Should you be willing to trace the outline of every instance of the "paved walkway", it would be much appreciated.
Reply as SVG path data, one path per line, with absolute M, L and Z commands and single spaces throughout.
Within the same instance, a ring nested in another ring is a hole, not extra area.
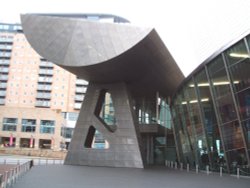
M 79 166 L 55 165 L 50 165 L 46 166 L 35 166 L 19 180 L 16 183 L 13 187 L 16 188 L 70 188 L 68 187 L 77 188 L 224 188 L 222 187 L 231 188 L 250 188 L 250 178 L 243 178 L 237 179 L 236 177 L 232 177 L 228 175 L 221 177 L 217 174 L 207 175 L 204 173 L 195 174 L 194 172 L 189 172 L 171 169 L 163 168 L 140 169 L 118 168 L 95 167 Z

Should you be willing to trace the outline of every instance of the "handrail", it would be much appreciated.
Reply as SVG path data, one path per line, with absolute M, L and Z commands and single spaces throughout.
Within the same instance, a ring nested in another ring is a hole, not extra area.
M 20 164 L 13 168 L 8 171 L 6 171 L 2 174 L 0 174 L 0 188 L 4 188 L 11 187 L 15 182 L 16 184 L 17 179 L 22 176 L 28 171 L 32 168 L 33 164 L 32 160 L 31 160 L 21 164 Z

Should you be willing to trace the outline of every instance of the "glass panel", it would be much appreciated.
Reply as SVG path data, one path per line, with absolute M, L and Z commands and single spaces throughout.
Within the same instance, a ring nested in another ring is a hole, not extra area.
M 171 117 L 170 108 L 166 101 L 163 99 L 162 98 L 159 102 L 158 109 L 159 107 L 159 116 L 158 123 L 163 126 L 169 129 L 172 129 L 171 121 Z
M 115 125 L 115 111 L 113 105 L 112 97 L 110 93 L 108 92 L 106 92 L 105 95 L 104 102 L 103 100 L 102 108 L 100 112 L 100 115 L 99 115 L 107 125 L 111 125 L 109 126 Z
M 54 134 L 55 126 L 55 121 L 49 120 L 41 120 L 40 129 L 40 133 L 45 133 Z
M 247 49 L 243 40 L 239 42 L 230 48 L 225 52 L 225 55 L 227 63 L 229 66 L 232 65 L 237 62 L 246 58 L 249 58 L 249 53 L 248 55 Z
M 237 94 L 236 95 L 237 100 L 238 104 L 239 112 L 241 116 L 242 120 L 244 120 L 250 118 L 250 89 L 246 89 L 248 90 L 245 90 Z
M 236 119 L 237 117 L 234 106 L 233 101 L 231 94 L 230 92 L 228 95 L 224 96 L 217 100 L 217 104 L 219 112 L 219 115 L 221 119 L 221 122 L 224 123 L 231 121 Z
M 212 88 L 216 102 L 217 107 L 219 111 L 219 115 L 218 113 L 221 122 L 224 123 L 231 121 L 236 119 L 236 114 L 234 105 L 230 88 L 230 83 L 227 77 L 227 74 L 224 68 L 219 70 L 215 72 L 211 72 L 211 71 L 210 67 L 213 66 L 210 64 L 208 68 L 209 70 L 209 74 L 211 78 L 212 84 Z
M 161 165 L 165 164 L 165 154 L 166 142 L 166 138 L 164 137 L 155 137 L 154 140 L 154 164 Z
M 62 127 L 61 130 L 61 136 L 63 136 L 65 138 L 72 138 L 74 130 L 74 128 L 64 127 Z
M 34 148 L 35 142 L 34 144 L 35 140 L 32 136 L 31 138 L 20 138 L 20 147 L 23 148 Z
M 243 165 L 247 165 L 247 161 L 245 149 L 237 149 L 239 150 L 234 150 L 227 152 L 226 151 L 227 157 L 227 158 L 230 168 L 230 173 L 236 174 L 237 172 L 237 167 L 242 167 Z
M 182 160 L 182 162 L 189 163 L 189 164 L 192 163 L 193 164 L 194 159 L 192 150 L 193 151 L 191 142 L 190 138 L 191 138 L 190 134 L 192 134 L 192 130 L 191 129 L 187 130 L 187 127 L 185 122 L 188 117 L 186 115 L 183 111 L 183 107 L 185 109 L 187 108 L 182 106 L 186 106 L 186 102 L 184 102 L 180 94 L 176 98 L 173 113 L 176 136 L 176 140 L 178 141 L 179 149 L 179 153 Z
M 22 132 L 35 132 L 36 126 L 36 120 L 34 119 L 22 119 Z
M 215 72 L 220 71 L 218 70 L 223 69 L 225 68 L 222 56 L 221 55 L 217 57 L 210 63 L 209 64 L 209 72 L 211 75 Z
M 197 153 L 197 148 L 196 134 L 193 122 L 194 120 L 194 118 L 191 113 L 192 113 L 189 109 L 189 104 L 192 100 L 190 99 L 194 99 L 194 96 L 192 95 L 192 91 L 188 92 L 189 88 L 187 87 L 186 87 L 182 90 L 180 97 L 181 104 L 180 107 L 181 113 L 180 115 L 182 119 L 182 125 L 184 130 L 185 130 L 184 134 L 186 134 L 188 140 L 184 142 L 186 142 L 191 144 L 192 145 L 185 149 L 189 149 L 188 153 L 185 154 L 186 162 L 190 164 L 191 165 L 195 165 L 195 163 L 198 163 L 197 158 L 198 160 Z M 189 95 L 190 94 L 192 98 L 188 98 Z M 195 155 L 197 157 L 194 157 L 194 153 Z
M 156 116 L 156 96 L 155 96 L 151 98 L 150 97 L 146 98 L 137 98 L 135 99 L 136 105 L 135 104 L 137 116 L 138 118 L 139 124 L 155 124 L 157 123 Z
M 18 120 L 17 118 L 3 118 L 3 131 L 16 131 Z
M 250 149 L 250 119 L 247 120 L 243 122 L 242 121 L 242 126 L 244 131 L 246 142 L 248 149 Z
M 226 150 L 230 150 L 238 148 L 242 148 L 244 147 L 243 142 L 243 137 L 242 132 L 239 125 L 238 121 L 234 121 L 227 124 L 222 125 L 221 128 L 222 133 L 224 141 L 225 149 Z
M 225 69 L 222 69 L 218 71 L 209 75 L 211 75 L 212 86 L 213 86 L 216 97 L 217 98 L 221 96 L 223 96 L 229 93 L 227 92 L 230 92 L 230 83 L 227 77 L 227 75 Z
M 243 61 L 242 62 L 230 67 L 229 70 L 230 74 L 234 87 L 235 92 L 237 92 L 250 87 L 250 72 L 249 74 L 250 66 L 250 60 L 248 59 L 246 59 Z
M 195 145 L 193 145 L 194 148 L 196 152 L 196 161 L 198 165 L 199 163 L 201 167 L 205 167 L 209 162 L 208 153 L 208 148 L 205 135 L 203 129 L 203 128 L 200 117 L 200 111 L 199 106 L 198 99 L 196 95 L 195 89 L 197 89 L 197 86 L 192 82 L 194 81 L 190 81 L 187 85 L 188 86 L 186 91 L 187 91 L 187 99 L 189 109 L 191 122 L 193 127 L 195 131 Z M 203 160 L 206 159 L 208 160 Z
M 206 131 L 209 150 L 210 152 L 211 150 L 211 155 L 212 159 L 213 167 L 218 167 L 219 159 L 223 157 L 224 153 L 221 142 L 221 138 L 214 111 L 213 103 L 210 91 L 209 89 L 209 85 L 205 70 L 202 70 L 195 78 L 195 79 L 197 83 L 197 92 L 199 93 L 200 99 L 200 105 L 202 109 L 202 115 L 204 119 L 204 126 Z

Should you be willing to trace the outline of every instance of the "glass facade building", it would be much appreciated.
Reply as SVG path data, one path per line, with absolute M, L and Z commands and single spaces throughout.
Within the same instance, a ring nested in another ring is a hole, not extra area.
M 192 166 L 198 165 L 204 169 L 208 164 L 214 171 L 218 170 L 218 167 L 223 166 L 226 171 L 233 172 L 238 167 L 244 168 L 249 165 L 250 149 L 250 58 L 249 50 L 250 46 L 250 36 L 246 36 L 233 44 L 214 55 L 197 68 L 181 85 L 175 94 L 172 100 L 171 108 L 175 134 L 176 138 L 177 152 L 179 160 L 184 163 L 188 163 Z

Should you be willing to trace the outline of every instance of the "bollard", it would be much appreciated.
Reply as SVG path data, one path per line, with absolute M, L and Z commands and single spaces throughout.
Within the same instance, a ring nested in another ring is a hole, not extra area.
M 180 165 L 180 169 L 182 172 L 183 168 L 183 163 L 181 163 Z
M 189 172 L 189 162 L 187 165 L 187 172 Z
M 3 186 L 3 176 L 4 175 L 0 174 L 0 188 L 4 187 Z
M 169 161 L 165 160 L 165 166 L 168 166 L 168 162 Z
M 196 165 L 196 172 L 198 175 L 198 165 Z
M 9 183 L 9 175 L 8 171 L 5 171 L 5 186 L 8 187 Z
M 17 159 L 17 165 L 21 164 L 20 163 L 19 159 L 18 161 Z
M 220 177 L 222 177 L 222 167 L 220 167 Z
M 175 169 L 177 169 L 177 162 L 175 162 Z
M 207 164 L 206 169 L 207 175 L 209 175 L 209 166 Z
M 39 165 L 41 165 L 41 159 L 39 157 Z
M 237 177 L 239 180 L 240 177 L 239 168 L 237 168 Z
M 4 159 L 4 164 L 6 164 L 6 159 Z

